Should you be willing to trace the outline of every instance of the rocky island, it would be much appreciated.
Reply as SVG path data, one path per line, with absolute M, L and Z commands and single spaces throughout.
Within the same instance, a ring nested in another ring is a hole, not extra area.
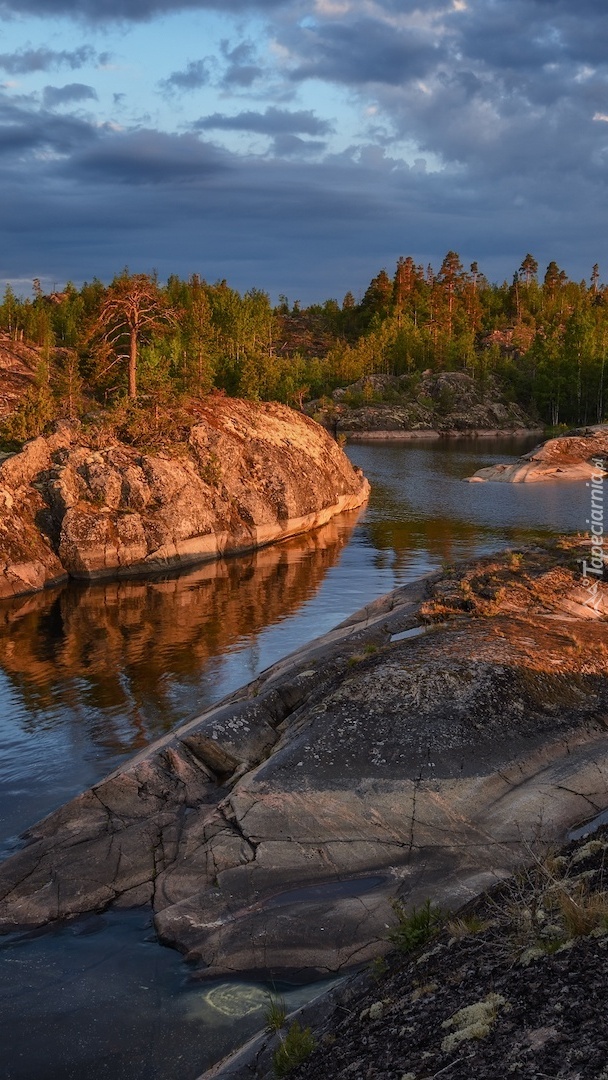
M 608 470 L 608 425 L 603 424 L 569 431 L 559 437 L 550 439 L 524 455 L 516 463 L 494 465 L 477 471 L 474 475 L 468 478 L 468 482 L 483 482 L 530 483 L 560 480 L 590 480 L 595 477 L 602 477 Z
M 336 389 L 330 401 L 312 401 L 306 407 L 307 411 L 336 434 L 345 435 L 349 440 L 429 438 L 472 436 L 524 435 L 532 431 L 542 431 L 542 426 L 513 401 L 509 400 L 496 379 L 475 380 L 465 372 L 428 370 L 414 375 L 367 375 L 348 386 Z
M 604 731 L 608 696 L 608 586 L 587 589 L 578 563 L 588 549 L 567 540 L 559 544 L 495 556 L 405 585 L 263 673 L 252 683 L 161 739 L 108 777 L 27 831 L 25 846 L 2 865 L 0 872 L 0 925 L 4 932 L 106 908 L 152 904 L 159 939 L 182 950 L 205 977 L 253 972 L 306 979 L 348 970 L 384 952 L 396 894 L 410 906 L 430 895 L 455 908 L 507 874 L 527 856 L 531 842 L 551 843 L 575 823 L 608 806 L 608 748 Z
M 191 564 L 229 554 L 251 550 L 322 525 L 337 513 L 360 506 L 368 498 L 369 484 L 323 428 L 304 415 L 276 403 L 247 402 L 214 395 L 198 408 L 197 422 L 191 426 L 186 444 L 169 451 L 148 451 L 125 444 L 94 424 L 57 422 L 54 433 L 28 442 L 21 452 L 5 458 L 0 465 L 0 598 L 31 592 L 66 578 L 122 577 Z

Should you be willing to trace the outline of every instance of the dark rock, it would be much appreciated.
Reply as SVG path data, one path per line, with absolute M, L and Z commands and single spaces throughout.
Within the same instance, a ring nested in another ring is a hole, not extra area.
M 531 842 L 551 843 L 593 807 L 608 806 L 608 750 L 604 733 L 608 696 L 608 586 L 598 586 L 598 604 L 591 606 L 571 564 L 577 551 L 567 547 L 501 556 L 397 590 L 271 669 L 229 699 L 166 736 L 102 782 L 28 831 L 29 844 L 0 867 L 0 917 L 3 930 L 31 926 L 151 895 L 160 938 L 186 952 L 208 976 L 251 970 L 308 977 L 346 970 L 385 951 L 393 895 L 418 904 L 430 894 L 455 907 L 507 873 L 524 858 Z M 397 636 L 415 625 L 429 628 L 415 639 Z M 488 578 L 499 584 L 493 600 L 482 595 Z M 460 607 L 460 595 L 467 595 L 468 611 Z
M 508 401 L 495 380 L 490 378 L 482 385 L 463 372 L 426 372 L 419 378 L 408 376 L 368 375 L 347 387 L 334 391 L 330 407 L 320 402 L 311 402 L 306 409 L 330 429 L 347 435 L 349 439 L 376 437 L 384 438 L 435 437 L 448 435 L 524 433 L 528 430 L 539 429 L 539 425 L 512 402 Z

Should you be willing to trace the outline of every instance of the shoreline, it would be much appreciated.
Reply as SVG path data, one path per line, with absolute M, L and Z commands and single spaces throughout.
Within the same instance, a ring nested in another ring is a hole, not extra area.
M 345 785 L 331 742 L 325 748 L 326 728 L 311 727 L 308 741 L 326 750 L 318 759 L 313 748 L 292 794 L 290 755 L 302 759 L 298 731 L 306 708 L 314 726 L 318 709 L 337 693 L 336 745 L 342 745 L 340 712 L 354 694 L 359 704 L 350 755 L 352 778 L 383 779 L 377 811 L 392 820 L 392 801 L 382 801 L 389 790 L 411 796 L 410 768 L 418 761 L 417 742 L 400 726 L 393 731 L 390 719 L 402 691 L 384 678 L 384 672 L 408 670 L 404 701 L 414 692 L 409 683 L 419 677 L 428 697 L 427 711 L 446 746 L 463 739 L 471 778 L 481 769 L 491 802 L 505 779 L 505 761 L 513 758 L 512 740 L 502 749 L 492 740 L 483 753 L 469 702 L 472 680 L 478 679 L 480 699 L 486 700 L 486 673 L 469 663 L 494 666 L 499 649 L 502 670 L 510 647 L 513 670 L 533 665 L 517 691 L 540 716 L 533 746 L 528 731 L 519 749 L 530 771 L 531 795 L 536 783 L 535 757 L 547 757 L 543 767 L 563 754 L 562 742 L 555 743 L 555 716 L 546 726 L 546 676 L 520 648 L 518 633 L 526 629 L 529 606 L 540 603 L 547 610 L 535 633 L 547 654 L 564 651 L 554 619 L 574 617 L 582 643 L 561 661 L 577 672 L 589 647 L 593 621 L 606 614 L 606 603 L 591 611 L 579 579 L 565 568 L 542 585 L 543 576 L 573 557 L 526 548 L 524 555 L 491 555 L 443 573 L 430 573 L 365 605 L 341 624 L 279 660 L 251 682 L 153 742 L 99 782 L 27 830 L 28 845 L 1 865 L 8 886 L 2 908 L 2 931 L 44 924 L 113 904 L 121 895 L 128 906 L 150 901 L 155 891 L 156 923 L 160 938 L 199 959 L 207 976 L 227 973 L 221 956 L 205 957 L 206 905 L 196 911 L 197 934 L 192 938 L 193 919 L 181 920 L 188 897 L 195 907 L 200 888 L 171 882 L 183 863 L 176 850 L 166 861 L 167 895 L 158 892 L 159 867 L 151 871 L 145 849 L 154 842 L 152 819 L 160 813 L 158 828 L 179 817 L 183 799 L 218 823 L 209 835 L 209 856 L 221 869 L 208 880 L 209 897 L 220 904 L 215 877 L 227 873 L 232 897 L 244 866 L 242 915 L 249 913 L 250 871 L 261 869 L 256 896 L 281 897 L 282 908 L 305 901 L 292 892 L 305 884 L 327 883 L 327 863 L 320 857 L 300 865 L 298 845 L 309 841 L 291 839 L 304 810 L 302 780 L 308 777 L 316 793 L 307 811 L 313 833 L 321 802 L 334 806 L 336 820 L 321 845 L 338 843 L 343 828 L 361 815 L 361 831 L 369 825 L 365 797 L 360 806 L 351 784 Z M 372 858 L 368 850 L 377 834 L 372 830 L 357 858 L 349 857 L 329 879 L 355 882 L 368 892 L 370 874 L 382 877 L 394 889 L 395 852 Z M 479 789 L 469 806 L 469 781 L 454 764 L 454 750 L 436 751 L 429 778 L 442 776 L 446 785 L 465 783 L 461 796 L 474 830 L 479 810 Z M 104 804 L 129 855 L 129 866 L 100 858 L 108 825 Z M 316 954 L 308 941 L 309 969 L 343 970 L 349 965 L 342 956 L 325 957 L 327 942 L 319 942 Z M 551 811 L 552 824 L 570 825 L 584 807 L 577 795 Z M 447 713 L 442 671 L 447 656 L 462 682 Z M 277 942 L 273 958 L 269 947 L 262 966 L 292 968 L 290 945 Z M 585 770 L 585 746 L 596 741 L 592 728 L 581 737 L 581 762 L 571 748 L 568 768 Z M 261 815 L 255 824 L 253 847 L 239 823 L 257 803 Z M 59 905 L 47 893 L 45 882 L 52 866 L 53 880 L 63 879 Z M 452 733 L 454 708 L 468 717 L 475 730 Z M 255 853 L 264 836 L 268 844 L 280 843 L 269 863 Z M 525 785 L 520 782 L 510 795 L 525 818 Z M 451 893 L 465 898 L 469 887 L 457 872 Z M 87 832 L 87 842 L 71 852 L 74 830 Z M 243 972 L 259 966 L 244 950 L 240 965 Z M 428 689 L 429 663 L 437 668 L 436 687 Z M 377 760 L 369 760 L 370 739 L 378 741 Z M 423 830 L 417 842 L 422 849 L 432 841 Z M 517 709 L 510 721 L 516 738 L 520 714 Z M 510 593 L 516 601 L 520 627 L 508 600 Z M 577 719 L 568 715 L 562 723 L 576 729 Z M 529 687 L 542 674 L 537 696 Z M 219 952 L 226 956 L 232 951 L 227 939 Z M 502 585 L 488 588 L 488 573 Z M 278 785 L 266 808 L 268 789 Z M 87 879 L 91 865 L 98 866 L 94 878 Z M 142 819 L 142 799 L 151 803 Z M 292 867 L 291 882 L 280 868 Z M 501 771 L 489 767 L 494 754 Z M 384 735 L 378 732 L 381 722 L 389 725 Z M 473 879 L 484 871 L 475 865 Z M 321 812 L 320 830 L 328 823 Z
M 526 886 L 511 878 L 496 882 L 448 918 L 441 912 L 438 929 L 423 943 L 406 951 L 395 944 L 379 966 L 360 969 L 287 1014 L 279 1031 L 264 1027 L 241 1046 L 201 1074 L 196 1080 L 272 1080 L 274 1056 L 295 1023 L 312 1034 L 311 1049 L 294 1073 L 305 1080 L 325 1076 L 347 1077 L 355 1060 L 360 1071 L 373 1061 L 379 1064 L 378 1080 L 392 1080 L 394 1056 L 400 1053 L 410 1067 L 419 1060 L 425 1046 L 424 1058 L 442 1067 L 433 1076 L 459 1065 L 458 1080 L 476 1075 L 485 1080 L 495 1077 L 498 1058 L 517 1057 L 523 1046 L 533 1055 L 531 1075 L 557 1076 L 534 1068 L 559 1034 L 554 1028 L 540 1026 L 541 1038 L 532 1044 L 530 1018 L 549 1025 L 562 1010 L 574 1011 L 578 1001 L 577 972 L 582 952 L 582 968 L 594 993 L 589 1005 L 595 1013 L 595 1027 L 578 1028 L 574 1018 L 564 1051 L 573 1049 L 576 1063 L 593 1053 L 601 1013 L 606 932 L 604 927 L 574 929 L 561 948 L 552 948 L 540 934 L 533 945 L 534 931 L 520 940 L 526 899 L 530 905 L 548 893 L 542 873 L 554 864 L 540 856 L 525 868 Z M 567 896 L 575 892 L 576 884 L 589 897 L 589 877 L 596 877 L 608 846 L 608 830 L 594 819 L 586 821 L 579 838 L 564 837 L 555 856 L 555 864 L 568 869 L 558 870 L 554 885 Z M 454 1059 L 453 1047 L 440 1044 L 451 1013 L 478 1007 L 484 991 L 495 992 L 497 986 L 509 996 L 509 1018 L 496 1049 L 484 1041 L 489 1031 L 471 1035 L 474 1049 Z M 415 1037 L 413 1052 L 399 1042 L 408 1020 L 407 1034 Z M 539 1009 L 545 1012 L 542 1022 L 537 1020 Z M 517 1075 L 524 1075 L 520 1060 Z
M 338 431 L 338 435 L 346 435 L 347 442 L 370 441 L 390 441 L 431 440 L 493 438 L 506 438 L 511 437 L 519 439 L 533 436 L 544 435 L 545 428 L 536 428 L 532 429 L 473 429 L 464 431 L 453 429 L 441 431 L 435 429 L 413 430 L 394 430 Z

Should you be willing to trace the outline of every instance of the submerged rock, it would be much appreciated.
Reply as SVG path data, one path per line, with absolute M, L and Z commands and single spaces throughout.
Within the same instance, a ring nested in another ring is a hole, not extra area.
M 429 895 L 456 907 L 520 863 L 533 839 L 551 843 L 575 823 L 608 805 L 608 747 L 604 730 L 608 701 L 608 586 L 599 583 L 591 600 L 574 565 L 582 551 L 567 547 L 504 555 L 400 588 L 262 674 L 256 681 L 163 738 L 108 777 L 28 831 L 27 846 L 0 866 L 0 925 L 4 932 L 110 906 L 153 905 L 160 939 L 183 950 L 209 977 L 252 970 L 308 977 L 346 970 L 385 950 L 387 927 L 396 921 L 389 901 L 397 893 L 408 903 L 420 903 Z M 417 637 L 403 637 L 404 630 L 426 627 Z
M 35 591 L 68 575 L 74 578 L 120 577 L 181 566 L 251 549 L 321 526 L 337 513 L 360 506 L 368 497 L 369 485 L 325 430 L 307 417 L 275 403 L 256 403 L 216 397 L 200 409 L 201 421 L 193 426 L 183 454 L 148 453 L 64 422 L 50 438 L 38 438 L 0 465 L 0 505 L 5 510 L 0 521 L 0 597 Z
M 608 471 L 608 425 L 596 425 L 549 440 L 524 455 L 514 464 L 500 464 L 481 469 L 466 480 L 470 482 L 483 482 L 487 481 L 517 483 L 563 480 L 589 480 L 603 477 Z

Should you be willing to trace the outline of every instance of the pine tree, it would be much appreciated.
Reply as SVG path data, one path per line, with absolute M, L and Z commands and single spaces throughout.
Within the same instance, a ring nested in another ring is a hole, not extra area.
M 162 326 L 176 322 L 176 313 L 168 304 L 155 279 L 145 274 L 131 275 L 125 270 L 108 288 L 98 315 L 95 328 L 116 353 L 116 359 L 128 361 L 128 396 L 132 399 L 137 398 L 137 372 L 138 350 L 144 333 L 156 330 Z
M 531 281 L 535 280 L 538 270 L 538 263 L 531 254 L 528 253 L 525 257 L 519 269 L 519 275 L 524 280 L 526 285 L 529 285 Z

